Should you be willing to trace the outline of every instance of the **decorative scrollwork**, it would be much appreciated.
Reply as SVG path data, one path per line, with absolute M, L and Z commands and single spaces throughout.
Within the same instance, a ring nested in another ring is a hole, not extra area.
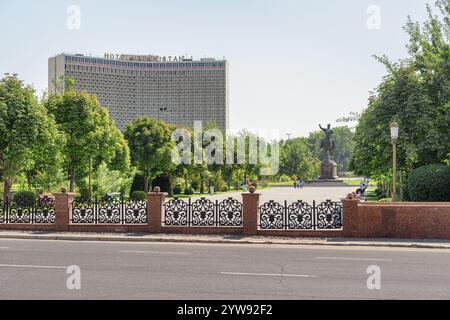
M 96 222 L 95 215 L 95 204 L 92 200 L 83 198 L 78 198 L 73 201 L 72 206 L 72 224 L 93 224 Z
M 50 198 L 46 196 L 45 197 L 38 199 L 37 204 L 35 208 L 35 216 L 34 223 L 39 224 L 54 224 L 56 219 L 55 210 L 55 200 Z
M 147 213 L 147 202 L 145 201 L 131 201 L 125 203 L 125 224 L 145 224 L 148 222 Z
M 314 226 L 313 225 L 313 220 L 314 208 L 310 205 L 302 201 L 298 201 L 290 205 L 287 209 L 288 225 L 288 229 L 293 230 L 313 230 Z
M 188 226 L 188 204 L 180 199 L 174 199 L 165 203 L 164 207 L 165 209 L 165 225 L 170 226 Z
M 243 225 L 243 205 L 239 201 L 232 198 L 228 198 L 219 204 L 219 224 L 221 227 L 228 226 L 234 227 L 238 227 Z
M 215 204 L 211 201 L 205 198 L 202 198 L 192 203 L 192 226 L 215 226 Z
M 3 200 L 0 200 L 0 224 L 5 224 L 7 222 L 6 219 L 7 207 Z
M 106 201 L 101 201 L 97 203 L 98 217 L 97 223 L 100 224 L 120 224 L 121 222 L 121 205 L 120 201 L 116 201 L 108 200 Z
M 284 207 L 275 201 L 271 200 L 260 207 L 260 225 L 261 229 L 284 229 Z
M 317 223 L 317 230 L 342 229 L 342 204 L 335 202 L 330 201 L 332 200 L 328 200 L 322 203 L 316 207 Z
M 31 224 L 32 220 L 33 206 L 30 206 L 26 205 L 20 201 L 12 201 L 8 206 L 9 213 L 8 218 L 8 223 L 13 224 Z

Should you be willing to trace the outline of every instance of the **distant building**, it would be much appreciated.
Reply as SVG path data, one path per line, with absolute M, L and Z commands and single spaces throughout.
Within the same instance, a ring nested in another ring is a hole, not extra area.
M 144 116 L 163 120 L 169 123 L 192 127 L 194 121 L 213 122 L 226 131 L 229 126 L 228 67 L 227 60 L 203 59 L 196 61 L 182 57 L 169 57 L 122 55 L 105 54 L 104 58 L 86 56 L 82 55 L 61 54 L 49 59 L 49 94 L 60 93 L 64 91 L 61 79 L 70 77 L 76 80 L 73 88 L 77 91 L 86 91 L 96 95 L 102 105 L 108 107 L 111 118 L 115 120 L 117 126 L 122 130 L 134 119 Z

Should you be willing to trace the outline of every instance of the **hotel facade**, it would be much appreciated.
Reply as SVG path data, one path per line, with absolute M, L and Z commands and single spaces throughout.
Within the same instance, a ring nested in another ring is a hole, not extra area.
M 48 67 L 49 73 L 49 94 L 61 93 L 65 90 L 62 79 L 73 78 L 75 82 L 72 88 L 77 91 L 86 91 L 97 96 L 100 103 L 108 108 L 111 117 L 122 131 L 127 124 L 139 117 L 150 117 L 178 125 L 193 127 L 194 121 L 203 121 L 204 124 L 215 123 L 226 132 L 229 127 L 228 66 L 227 61 L 212 58 L 196 60 L 182 57 L 166 57 L 105 54 L 103 58 L 80 55 L 61 54 L 49 59 Z

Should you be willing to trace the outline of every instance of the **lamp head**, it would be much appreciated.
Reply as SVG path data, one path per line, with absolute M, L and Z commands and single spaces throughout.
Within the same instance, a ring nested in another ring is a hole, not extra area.
M 399 127 L 398 123 L 394 122 L 390 124 L 391 134 L 391 138 L 392 142 L 396 144 L 398 140 L 399 136 Z

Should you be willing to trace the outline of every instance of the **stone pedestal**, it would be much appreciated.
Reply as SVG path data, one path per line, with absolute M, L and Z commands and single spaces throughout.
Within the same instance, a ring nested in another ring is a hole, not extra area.
M 338 180 L 339 178 L 337 172 L 337 165 L 334 161 L 330 160 L 324 160 L 321 165 L 321 175 L 319 179 L 320 180 Z

